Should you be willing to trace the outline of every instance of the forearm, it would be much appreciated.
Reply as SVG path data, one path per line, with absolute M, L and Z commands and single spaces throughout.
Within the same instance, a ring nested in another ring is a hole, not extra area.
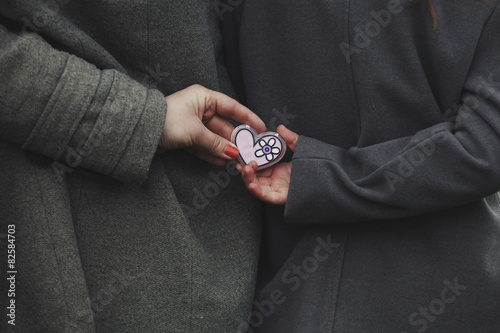
M 0 131 L 3 140 L 16 144 L 23 148 L 56 160 L 64 159 L 66 151 L 71 148 L 75 152 L 78 147 L 90 142 L 92 148 L 81 160 L 80 166 L 123 180 L 140 182 L 145 179 L 152 158 L 158 144 L 166 113 L 166 104 L 163 95 L 155 90 L 149 90 L 121 73 L 113 70 L 101 70 L 79 58 L 54 49 L 40 37 L 34 34 L 15 35 L 6 33 L 5 29 L 1 29 L 0 66 Z
M 457 116 L 452 121 L 440 123 L 409 136 L 366 147 L 345 149 L 303 137 L 298 141 L 297 150 L 292 163 L 291 182 L 285 214 L 287 221 L 295 223 L 338 223 L 397 218 L 447 209 L 478 200 L 500 190 L 500 85 L 500 44 L 497 37 L 500 15 L 496 9 L 485 27 L 475 52 L 476 56 L 463 86 L 463 95 L 458 103 Z

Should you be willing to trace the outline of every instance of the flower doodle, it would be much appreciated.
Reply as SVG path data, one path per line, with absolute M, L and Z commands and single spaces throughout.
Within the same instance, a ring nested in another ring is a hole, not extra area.
M 284 140 L 278 133 L 270 131 L 258 134 L 253 128 L 243 123 L 234 129 L 231 136 L 231 142 L 237 146 L 240 151 L 238 157 L 238 161 L 243 165 L 247 165 L 250 161 L 255 160 L 258 166 L 256 170 L 261 170 L 272 166 L 280 161 L 283 157 L 287 148 L 286 142 Z
M 270 138 L 268 142 L 267 142 L 263 139 L 262 138 L 259 142 L 260 147 L 261 145 L 261 149 L 255 151 L 255 156 L 258 157 L 265 155 L 267 160 L 271 162 L 274 158 L 274 155 L 278 155 L 281 151 L 278 147 L 274 147 L 274 146 L 277 142 L 278 141 L 274 138 Z

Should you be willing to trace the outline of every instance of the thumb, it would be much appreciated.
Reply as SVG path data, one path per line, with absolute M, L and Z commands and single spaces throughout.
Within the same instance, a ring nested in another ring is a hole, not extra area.
M 295 152 L 297 141 L 299 137 L 300 136 L 296 133 L 290 130 L 283 125 L 279 125 L 281 126 L 278 126 L 277 131 L 283 138 L 286 142 L 288 147 L 294 152 Z
M 226 139 L 214 133 L 205 127 L 204 127 L 198 138 L 197 142 L 195 142 L 195 145 L 210 153 L 210 154 L 227 160 L 236 158 L 239 154 L 239 150 L 236 146 Z

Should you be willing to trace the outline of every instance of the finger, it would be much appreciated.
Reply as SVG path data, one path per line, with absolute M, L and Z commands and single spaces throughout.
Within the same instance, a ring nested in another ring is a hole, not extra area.
M 223 137 L 228 140 L 232 139 L 231 138 L 232 132 L 234 130 L 234 126 L 226 119 L 216 115 L 216 116 L 212 117 L 209 121 L 205 123 L 205 125 L 208 129 L 217 134 Z
M 252 183 L 257 183 L 257 178 L 255 174 L 255 169 L 253 168 L 252 161 L 251 163 L 245 166 L 243 166 L 241 173 L 242 174 L 242 178 L 247 187 Z
M 214 156 L 224 159 L 228 160 L 236 158 L 239 154 L 238 148 L 228 140 L 214 133 L 208 129 L 204 126 L 200 126 L 197 133 L 193 139 L 193 147 L 197 147 L 202 149 Z
M 266 129 L 264 122 L 252 111 L 235 100 L 224 94 L 220 93 L 216 91 L 210 90 L 210 94 L 212 99 L 212 103 L 211 106 L 214 107 L 217 114 L 227 117 L 229 117 L 241 123 L 247 124 L 251 126 L 259 133 L 264 132 Z
M 254 172 L 257 172 L 258 166 L 257 162 L 253 160 L 251 161 L 250 161 L 248 165 L 252 168 Z
M 255 182 L 251 182 L 247 187 L 252 194 L 261 200 L 266 202 L 269 203 L 277 205 L 282 205 L 286 203 L 286 198 L 284 198 L 282 194 L 264 189 L 264 187 L 259 184 Z
M 254 161 L 250 161 L 250 163 L 248 165 L 255 171 L 257 170 L 258 166 L 258 164 Z M 242 163 L 237 163 L 236 166 L 237 169 L 241 172 L 243 169 L 245 165 L 241 164 Z
M 297 141 L 299 137 L 300 136 L 296 133 L 290 130 L 283 125 L 279 125 L 281 126 L 278 126 L 277 131 L 283 138 L 286 142 L 288 147 L 295 153 Z
M 247 187 L 252 194 L 258 198 L 263 201 L 267 201 L 267 197 L 264 190 L 263 190 L 261 186 L 256 183 L 250 183 Z
M 259 171 L 259 176 L 267 178 L 270 178 L 272 175 L 274 171 L 274 166 L 267 168 Z

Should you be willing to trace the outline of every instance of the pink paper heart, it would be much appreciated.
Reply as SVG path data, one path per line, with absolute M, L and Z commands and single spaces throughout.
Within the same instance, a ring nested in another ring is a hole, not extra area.
M 278 133 L 269 131 L 259 134 L 249 125 L 240 125 L 233 130 L 231 140 L 238 148 L 240 152 L 238 159 L 244 166 L 253 160 L 257 162 L 258 167 L 257 171 L 271 166 L 279 162 L 283 157 L 286 151 L 287 146 L 284 140 Z

